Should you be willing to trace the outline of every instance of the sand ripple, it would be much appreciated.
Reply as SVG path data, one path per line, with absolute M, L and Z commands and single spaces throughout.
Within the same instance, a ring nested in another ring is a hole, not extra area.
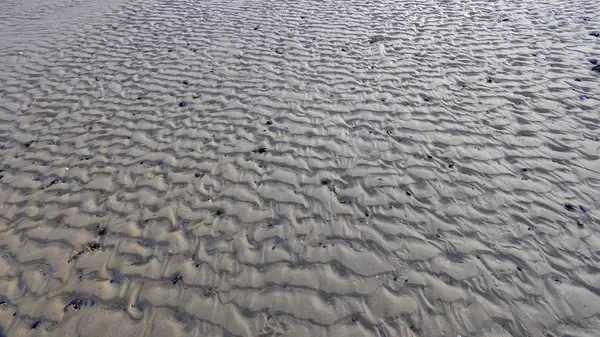
M 600 196 L 599 74 L 591 70 L 600 53 L 597 4 L 591 1 L 328 1 L 54 0 L 43 3 L 10 0 L 2 4 L 0 23 L 0 333 L 10 336 L 493 336 L 600 336 L 599 234 L 597 218 Z

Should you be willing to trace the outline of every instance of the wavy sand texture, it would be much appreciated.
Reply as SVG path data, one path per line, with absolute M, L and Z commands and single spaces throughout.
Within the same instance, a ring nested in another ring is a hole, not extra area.
M 2 3 L 0 26 L 0 328 L 7 336 L 458 336 L 600 336 L 600 239 L 599 80 L 589 60 L 600 56 L 598 8 L 595 1 L 533 1 L 405 0 L 343 1 L 67 0 L 43 2 L 9 0 Z

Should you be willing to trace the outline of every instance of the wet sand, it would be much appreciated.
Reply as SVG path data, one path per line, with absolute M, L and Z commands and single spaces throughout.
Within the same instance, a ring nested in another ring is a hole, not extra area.
M 0 13 L 0 336 L 436 336 L 600 336 L 599 212 L 600 201 L 600 69 L 593 71 L 594 59 L 600 59 L 600 23 L 597 4 L 591 1 L 277 1 L 55 0 L 43 3 L 9 0 Z

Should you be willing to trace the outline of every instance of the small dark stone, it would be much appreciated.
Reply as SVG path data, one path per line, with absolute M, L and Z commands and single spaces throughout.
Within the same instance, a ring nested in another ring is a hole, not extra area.
M 579 78 L 574 78 L 574 81 L 579 82 L 583 81 Z
M 398 280 L 398 276 L 394 276 L 393 280 L 396 281 Z
M 28 148 L 29 147 L 34 143 L 34 141 L 30 141 L 24 144 L 24 146 Z
M 99 230 L 98 233 L 99 236 L 104 236 L 107 232 L 108 231 L 104 228 L 103 228 Z
M 406 191 L 406 194 L 409 196 L 413 195 L 412 194 L 410 191 Z
M 330 184 L 330 180 L 326 179 L 322 179 L 321 182 L 322 185 L 328 185 Z
M 597 65 L 595 66 L 590 70 L 597 72 L 600 72 L 600 65 Z
M 523 172 L 527 172 L 529 170 L 527 168 L 523 168 L 522 170 Z
M 198 178 L 202 176 L 202 174 L 198 172 L 196 174 L 195 172 L 195 177 Z
M 223 215 L 224 211 L 223 213 L 223 210 L 217 210 L 215 213 L 216 216 L 220 216 Z
M 189 83 L 189 81 L 188 80 L 184 80 L 181 82 L 185 85 L 188 85 Z
M 188 105 L 188 103 L 184 101 L 183 101 L 179 103 L 179 107 L 184 107 Z
M 519 266 L 517 266 L 517 270 L 519 271 L 523 271 L 523 267 Z
M 93 251 L 98 249 L 99 247 L 100 249 L 100 244 L 95 242 L 92 242 L 87 245 L 87 246 L 90 251 Z
M 366 217 L 369 217 L 370 213 L 369 215 L 369 212 L 366 212 L 364 213 Z
M 596 37 L 600 37 L 600 33 L 596 32 L 591 32 L 593 33 L 589 33 L 590 36 L 598 38 Z
M 596 65 L 598 62 L 598 60 L 596 59 L 591 59 L 587 60 L 593 65 Z
M 427 155 L 427 159 L 432 159 L 433 157 L 431 155 Z
M 441 238 L 441 235 L 438 233 L 436 233 L 435 236 L 437 238 Z
M 405 279 L 405 283 L 408 283 L 409 280 L 407 279 Z
M 449 169 L 450 168 L 453 168 L 455 166 L 453 165 L 455 164 L 452 163 L 448 164 Z
M 527 229 L 530 231 L 532 231 L 534 228 L 531 226 L 530 225 Z
M 272 125 L 272 121 L 270 120 L 269 119 L 266 123 L 266 125 Z
M 280 55 L 283 54 L 283 49 L 281 48 L 276 48 L 275 51 L 275 53 L 280 54 Z
M 571 205 L 573 204 L 568 203 L 564 205 L 565 209 L 569 211 L 574 211 L 576 210 L 575 206 Z
M 266 148 L 265 147 L 261 147 L 252 151 L 255 153 L 261 153 L 261 154 L 266 152 Z
M 172 280 L 172 284 L 174 285 L 178 283 L 182 278 L 182 275 L 180 274 L 178 274 L 174 276 Z
M 39 321 L 34 322 L 31 326 L 31 329 L 35 329 L 42 323 Z
M 341 52 L 346 52 L 346 49 L 344 48 L 340 49 L 343 51 Z
M 172 52 L 174 50 L 172 49 L 168 49 L 168 52 Z
M 487 81 L 487 83 L 493 83 L 493 80 L 490 78 L 488 78 Z

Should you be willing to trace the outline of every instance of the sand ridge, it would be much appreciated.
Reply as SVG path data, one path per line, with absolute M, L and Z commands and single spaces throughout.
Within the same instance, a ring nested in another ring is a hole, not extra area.
M 600 54 L 595 2 L 525 1 L 235 1 L 141 0 L 100 2 L 55 0 L 44 5 L 9 0 L 0 15 L 0 333 L 12 336 L 598 336 L 600 331 L 597 253 L 599 246 L 597 221 L 599 168 L 598 73 L 592 70 Z

